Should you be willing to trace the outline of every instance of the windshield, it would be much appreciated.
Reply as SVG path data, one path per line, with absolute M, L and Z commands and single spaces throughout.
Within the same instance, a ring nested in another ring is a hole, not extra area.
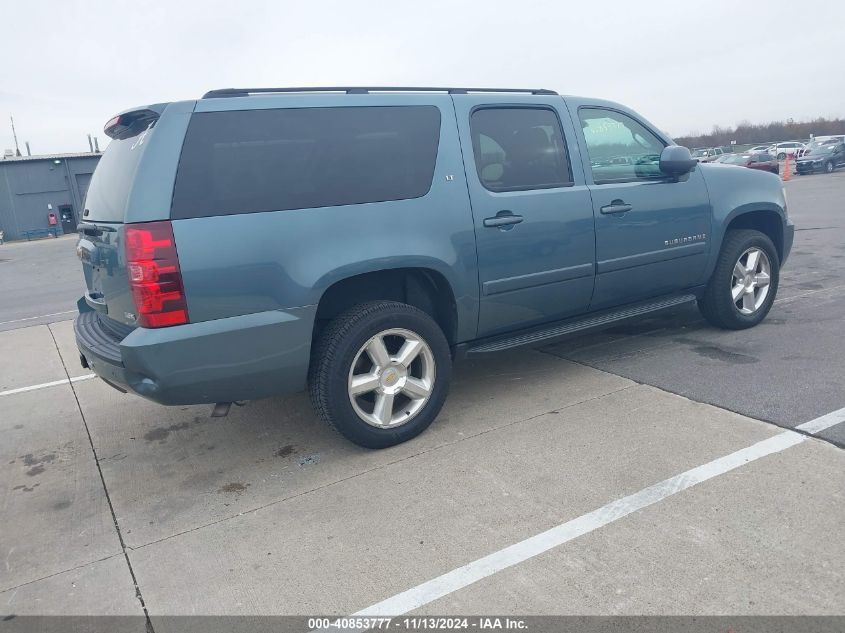
M 700 157 L 707 156 L 708 154 L 707 150 L 703 150 L 699 149 L 700 150 L 695 150 L 692 155 L 694 157 Z
M 820 142 L 812 144 L 809 149 L 809 154 L 816 155 L 832 153 L 836 149 L 837 142 Z

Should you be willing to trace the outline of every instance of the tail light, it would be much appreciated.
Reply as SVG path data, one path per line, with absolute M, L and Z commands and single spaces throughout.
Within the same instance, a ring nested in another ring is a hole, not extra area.
M 125 248 L 130 287 L 137 312 L 137 322 L 141 327 L 156 328 L 188 323 L 187 306 L 172 226 L 169 220 L 127 225 L 125 229 Z

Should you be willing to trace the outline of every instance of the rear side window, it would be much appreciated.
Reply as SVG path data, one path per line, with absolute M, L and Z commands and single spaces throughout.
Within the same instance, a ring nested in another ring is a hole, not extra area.
M 552 110 L 545 108 L 512 108 L 485 108 L 477 110 L 471 115 L 471 132 L 477 173 L 484 187 L 495 192 L 560 187 L 572 184 L 567 154 L 557 116 Z
M 440 113 L 435 106 L 387 106 L 256 110 L 198 113 L 192 116 L 181 155 L 175 186 L 171 215 L 173 219 L 196 217 L 345 205 L 417 198 L 425 195 L 431 187 L 439 141 Z

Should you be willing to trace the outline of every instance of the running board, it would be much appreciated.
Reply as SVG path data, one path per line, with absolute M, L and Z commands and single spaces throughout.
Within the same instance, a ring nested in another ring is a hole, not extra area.
M 697 299 L 694 294 L 685 294 L 632 305 L 607 311 L 594 315 L 526 330 L 516 334 L 486 339 L 470 344 L 464 354 L 469 357 L 518 347 L 535 345 L 552 341 L 588 331 L 606 328 L 631 319 L 693 302 Z

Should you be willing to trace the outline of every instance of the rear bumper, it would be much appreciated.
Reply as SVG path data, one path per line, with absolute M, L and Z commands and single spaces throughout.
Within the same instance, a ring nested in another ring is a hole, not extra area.
M 77 345 L 82 357 L 92 371 L 109 383 L 164 405 L 194 404 L 257 399 L 302 390 L 305 386 L 310 354 L 311 339 L 316 305 L 282 311 L 270 311 L 159 329 L 136 328 L 120 340 L 99 322 L 96 312 L 81 312 L 74 323 Z

